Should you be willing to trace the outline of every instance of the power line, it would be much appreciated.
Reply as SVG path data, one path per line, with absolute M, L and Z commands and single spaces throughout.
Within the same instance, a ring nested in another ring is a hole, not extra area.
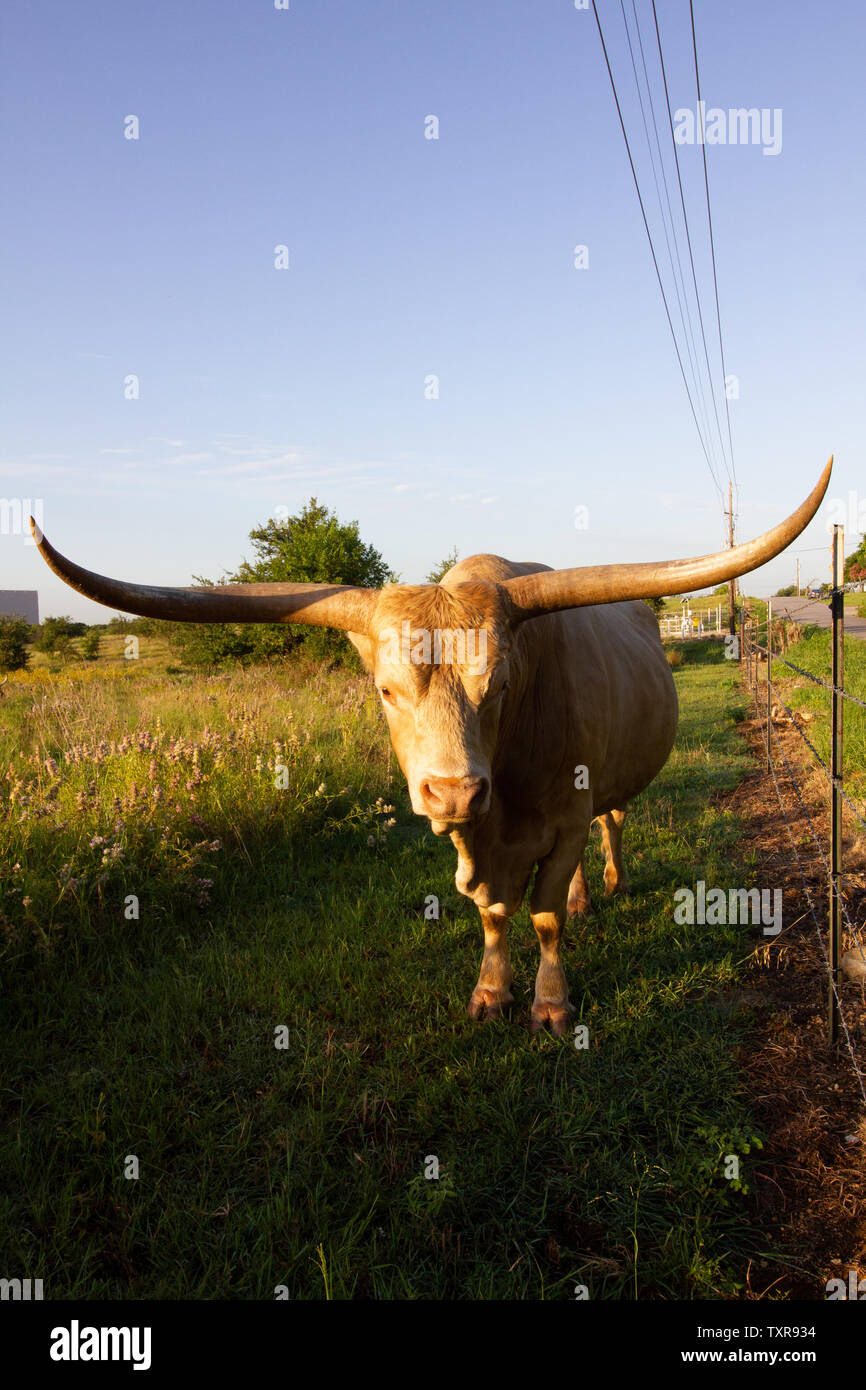
M 706 460 L 714 483 L 720 495 L 722 491 L 712 463 L 701 431 L 678 344 L 652 238 L 636 172 L 626 129 L 596 3 L 596 0 L 592 0 L 593 9 L 622 132 L 626 147 L 627 154 L 639 202 L 644 225 L 650 247 L 653 263 L 663 300 L 666 315 L 692 414 Z
M 625 10 L 624 0 L 619 1 L 650 160 L 664 236 L 694 384 L 700 400 L 707 441 L 711 441 L 710 419 L 698 364 L 695 338 L 679 247 L 652 93 L 634 0 L 632 2 L 649 109 L 652 122 L 671 230 L 669 238 L 662 202 L 661 192 L 632 42 Z M 676 256 L 676 269 L 671 248 L 671 238 Z M 711 446 L 711 451 L 715 458 L 715 448 Z M 679 269 L 679 283 L 676 277 Z
M 726 386 L 727 376 L 725 364 L 723 340 L 721 325 L 715 253 L 708 180 L 706 149 L 704 134 L 697 49 L 693 0 L 689 0 L 693 51 L 699 117 L 701 124 L 701 141 L 708 222 L 715 300 L 716 314 L 723 379 L 725 386 L 725 402 L 728 434 L 734 483 L 737 487 L 735 470 L 729 404 Z M 655 0 L 653 0 L 653 8 L 655 14 Z
M 712 387 L 713 374 L 710 365 L 700 296 L 698 287 L 682 180 L 673 125 L 671 105 L 655 1 L 652 0 L 653 13 L 661 71 L 663 80 L 672 146 L 679 190 L 688 250 L 706 364 L 717 430 L 721 441 L 722 435 L 716 402 L 716 394 Z M 730 426 L 730 420 L 728 411 L 728 429 L 730 453 L 731 473 L 735 487 L 737 486 Z M 640 35 L 639 23 L 635 7 L 635 17 Z M 724 388 L 724 360 L 722 356 L 723 382 Z M 718 316 L 718 297 L 716 293 L 716 304 Z M 711 244 L 712 249 L 712 232 L 710 228 Z M 725 391 L 725 398 L 727 406 L 727 395 Z M 632 0 L 633 8 L 636 0 Z M 722 452 L 724 457 L 724 446 Z

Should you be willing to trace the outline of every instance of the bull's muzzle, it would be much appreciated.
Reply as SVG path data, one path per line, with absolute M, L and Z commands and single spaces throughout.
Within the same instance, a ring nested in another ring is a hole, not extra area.
M 490 797 L 490 782 L 484 777 L 453 778 L 428 776 L 420 782 L 419 797 L 425 814 L 435 821 L 451 824 L 469 821 L 488 810 Z

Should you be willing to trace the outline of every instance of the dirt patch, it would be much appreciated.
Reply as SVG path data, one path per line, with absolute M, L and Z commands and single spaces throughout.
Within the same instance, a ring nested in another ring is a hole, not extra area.
M 829 786 L 791 725 L 775 724 L 774 761 L 784 812 L 766 760 L 766 728 L 753 718 L 739 725 L 755 757 L 755 771 L 719 800 L 746 823 L 739 849 L 746 862 L 754 862 L 759 887 L 783 887 L 783 929 L 778 937 L 761 942 L 751 957 L 738 999 L 752 1017 L 752 1037 L 738 1058 L 757 1125 L 767 1138 L 761 1153 L 753 1202 L 753 1220 L 765 1239 L 765 1258 L 746 1270 L 747 1298 L 825 1299 L 828 1278 L 847 1278 L 851 1268 L 866 1278 L 866 1108 L 848 1042 L 862 1074 L 866 1072 L 866 991 L 861 983 L 843 982 L 840 995 L 848 1033 L 834 1052 L 827 1040 L 828 978 L 826 964 L 827 877 L 814 837 L 829 858 Z M 845 903 L 852 921 L 860 927 L 866 919 L 866 900 L 863 845 L 853 826 L 845 828 Z M 793 790 L 780 747 L 798 781 L 801 801 Z M 846 930 L 843 950 L 854 944 Z

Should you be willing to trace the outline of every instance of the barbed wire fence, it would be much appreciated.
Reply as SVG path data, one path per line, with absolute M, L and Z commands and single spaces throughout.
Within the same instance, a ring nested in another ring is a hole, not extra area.
M 863 883 L 864 874 L 844 867 L 843 804 L 851 821 L 866 832 L 866 818 L 844 789 L 844 710 L 847 702 L 866 710 L 866 700 L 844 688 L 844 529 L 837 525 L 834 529 L 833 580 L 830 592 L 831 626 L 831 680 L 824 680 L 788 659 L 784 652 L 774 650 L 781 628 L 772 626 L 797 619 L 774 618 L 770 599 L 766 622 L 750 621 L 742 611 L 740 620 L 739 653 L 759 724 L 763 725 L 767 769 L 772 778 L 790 845 L 792 862 L 801 881 L 827 978 L 827 1039 L 833 1047 L 846 1050 L 866 1107 L 866 1077 L 855 1048 L 855 1030 L 842 997 L 843 961 L 843 922 L 852 943 L 843 963 L 859 959 L 866 971 L 866 949 L 861 928 L 852 916 L 846 884 Z M 823 757 L 803 726 L 807 721 L 787 704 L 773 677 L 773 668 L 780 664 L 828 693 L 831 701 L 830 761 Z M 785 725 L 797 733 L 826 781 L 829 805 L 829 831 L 816 823 L 815 809 L 808 806 L 804 786 L 786 753 L 777 723 L 783 711 Z M 810 858 L 803 858 L 779 780 L 789 787 L 806 829 Z M 826 886 L 826 904 L 822 909 L 814 883 L 816 877 Z M 760 674 L 760 664 L 765 664 L 766 676 Z

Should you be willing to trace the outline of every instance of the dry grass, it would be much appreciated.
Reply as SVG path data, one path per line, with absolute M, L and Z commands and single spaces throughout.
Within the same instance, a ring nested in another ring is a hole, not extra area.
M 866 1269 L 866 1118 L 860 1086 L 844 1038 L 836 1055 L 827 1043 L 827 974 L 822 944 L 808 900 L 811 894 L 823 938 L 826 934 L 827 881 L 805 812 L 792 789 L 779 754 L 777 776 L 790 827 L 788 831 L 771 775 L 766 772 L 765 732 L 759 721 L 747 720 L 740 726 L 756 757 L 757 770 L 724 799 L 727 807 L 749 824 L 739 847 L 745 859 L 756 863 L 759 881 L 784 887 L 784 926 L 780 936 L 757 947 L 750 963 L 740 1004 L 754 1012 L 756 1031 L 740 1058 L 753 1112 L 766 1138 L 757 1188 L 757 1223 L 767 1236 L 767 1257 L 749 1282 L 759 1297 L 768 1285 L 795 1298 L 815 1298 L 826 1278 Z M 827 783 L 795 732 L 783 726 L 776 733 L 799 782 L 800 795 L 826 854 L 829 826 Z M 866 856 L 861 838 L 848 825 L 845 839 L 846 905 L 854 924 L 862 924 L 866 913 L 863 867 Z M 844 981 L 841 996 L 850 1039 L 859 1068 L 866 1071 L 866 999 L 862 985 Z M 793 858 L 792 834 L 809 893 Z M 776 1261 L 783 1261 L 789 1270 L 778 1276 Z M 790 1272 L 791 1265 L 800 1267 L 800 1277 Z M 844 950 L 853 943 L 846 932 Z

